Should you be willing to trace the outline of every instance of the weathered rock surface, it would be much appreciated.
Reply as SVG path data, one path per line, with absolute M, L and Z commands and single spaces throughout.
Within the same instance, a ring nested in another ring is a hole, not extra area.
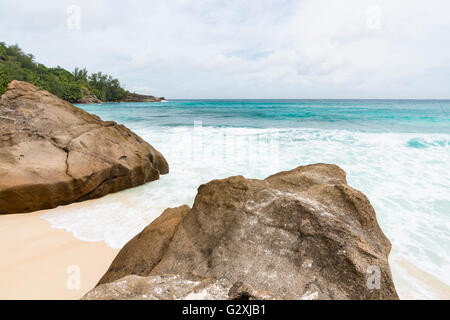
M 34 211 L 94 198 L 158 179 L 160 174 L 168 173 L 168 164 L 162 155 L 150 145 L 124 126 L 111 121 L 104 122 L 97 116 L 84 111 L 61 99 L 26 82 L 13 81 L 7 86 L 7 91 L 0 100 L 0 214 Z
M 246 286 L 241 282 L 233 284 L 228 280 L 224 278 L 220 279 L 211 278 L 203 279 L 199 278 L 195 279 L 178 275 L 158 275 L 143 277 L 135 275 L 128 275 L 113 282 L 101 285 L 87 293 L 82 299 L 87 300 L 260 300 L 277 299 L 268 293 L 264 292 L 259 292 L 250 287 Z
M 144 277 L 133 275 L 129 275 L 110 283 L 98 286 L 96 289 L 89 292 L 82 298 L 85 300 L 172 300 L 178 299 L 189 300 L 203 299 L 208 300 L 224 300 L 228 298 L 228 289 L 232 285 L 225 279 L 221 279 L 217 280 L 213 279 L 198 280 L 190 279 L 177 275 L 159 275 Z
M 86 295 L 86 299 L 167 299 L 188 297 L 199 297 L 220 299 L 398 299 L 389 268 L 388 257 L 391 247 L 389 240 L 385 237 L 377 222 L 375 212 L 367 198 L 360 192 L 347 185 L 345 171 L 334 165 L 318 164 L 299 167 L 291 171 L 278 173 L 263 180 L 249 179 L 239 176 L 213 181 L 199 187 L 193 207 L 186 213 L 187 207 L 169 210 L 126 245 L 96 288 Z M 199 290 L 200 281 L 213 283 L 215 289 Z M 156 294 L 160 288 L 177 294 Z M 178 219 L 168 222 L 176 211 Z M 126 273 L 140 276 L 123 277 Z M 197 283 L 188 285 L 190 280 Z M 157 240 L 159 232 L 162 239 Z
M 100 279 L 99 284 L 104 283 L 111 282 L 130 274 L 145 276 L 158 264 L 166 251 L 172 239 L 176 229 L 180 222 L 189 211 L 190 207 L 186 205 L 180 207 L 167 209 L 155 220 L 140 233 L 126 244 L 118 254 L 114 260 L 111 266 L 104 276 Z

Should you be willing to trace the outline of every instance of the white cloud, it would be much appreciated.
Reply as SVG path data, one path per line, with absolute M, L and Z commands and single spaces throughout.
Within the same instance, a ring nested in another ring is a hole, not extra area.
M 171 98 L 375 98 L 450 98 L 448 87 L 450 80 L 450 3 L 446 0 L 341 0 L 277 0 L 239 1 L 235 0 L 141 1 L 114 2 L 105 0 L 83 1 L 50 0 L 37 2 L 0 0 L 0 40 L 21 45 L 26 51 L 35 54 L 38 60 L 48 65 L 60 65 L 69 69 L 84 65 L 91 71 L 104 71 L 118 77 L 129 89 Z M 81 26 L 80 30 L 67 28 L 67 8 L 70 4 L 81 7 Z

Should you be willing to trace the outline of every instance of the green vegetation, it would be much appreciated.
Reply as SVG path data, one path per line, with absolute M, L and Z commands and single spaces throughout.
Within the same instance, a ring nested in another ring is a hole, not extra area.
M 36 63 L 33 55 L 24 53 L 17 44 L 8 46 L 4 43 L 0 41 L 0 94 L 4 93 L 7 85 L 10 81 L 17 80 L 26 81 L 35 85 L 44 90 L 46 90 L 65 100 L 73 103 L 80 102 L 81 98 L 89 94 L 93 94 L 103 101 L 120 101 L 128 92 L 121 87 L 118 80 L 100 72 L 89 75 L 86 69 L 82 69 L 76 68 L 72 73 L 60 67 L 52 68 L 48 68 L 42 64 Z

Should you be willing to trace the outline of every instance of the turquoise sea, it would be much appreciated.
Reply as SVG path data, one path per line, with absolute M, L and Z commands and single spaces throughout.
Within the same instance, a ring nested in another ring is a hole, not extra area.
M 193 203 L 198 185 L 214 179 L 240 174 L 250 178 L 263 178 L 279 171 L 292 169 L 300 165 L 322 162 L 338 164 L 346 171 L 349 184 L 365 193 L 376 210 L 378 221 L 393 246 L 390 260 L 395 282 L 401 298 L 450 298 L 450 101 L 400 100 L 172 100 L 165 103 L 110 103 L 78 106 L 98 115 L 104 120 L 113 120 L 130 128 L 163 153 L 170 165 L 170 174 L 163 176 L 158 181 L 78 205 L 71 205 L 50 210 L 45 216 L 55 227 L 66 229 L 82 240 L 92 241 L 105 240 L 111 247 L 120 248 L 166 208 Z

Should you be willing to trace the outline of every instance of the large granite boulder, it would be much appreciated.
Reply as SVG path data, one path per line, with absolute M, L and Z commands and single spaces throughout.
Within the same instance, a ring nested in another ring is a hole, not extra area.
M 345 172 L 335 165 L 317 164 L 279 173 L 263 180 L 249 179 L 239 176 L 213 181 L 199 187 L 192 210 L 185 207 L 165 211 L 162 216 L 129 242 L 121 251 L 97 287 L 86 295 L 85 299 L 165 299 L 193 297 L 216 299 L 230 298 L 271 299 L 398 299 L 387 260 L 391 246 L 377 223 L 375 212 L 368 199 L 360 192 L 347 185 Z
M 158 179 L 160 174 L 168 173 L 168 164 L 162 155 L 149 144 L 124 126 L 111 121 L 104 122 L 97 116 L 84 111 L 61 99 L 26 82 L 12 81 L 0 101 L 0 214 L 26 212 L 49 208 L 84 200 L 95 198 L 124 189 L 140 185 L 146 182 Z

